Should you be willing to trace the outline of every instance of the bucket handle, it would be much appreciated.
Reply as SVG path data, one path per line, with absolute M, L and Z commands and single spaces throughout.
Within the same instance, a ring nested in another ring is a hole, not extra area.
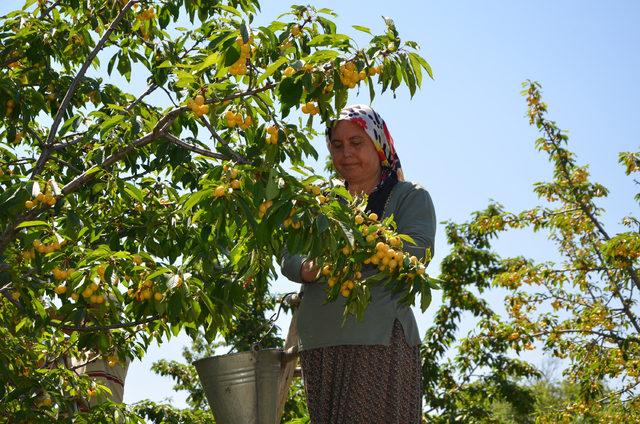
M 297 359 L 299 356 L 299 350 L 298 345 L 295 345 L 287 349 L 282 352 L 282 364 L 284 364 Z
M 300 294 L 296 292 L 290 292 L 283 295 L 280 300 L 278 309 L 269 319 L 265 324 L 258 328 L 257 333 L 258 333 L 267 327 L 270 327 L 263 336 L 256 342 L 252 346 L 252 351 L 256 352 L 262 349 L 260 344 L 265 337 L 275 328 L 277 319 L 278 319 L 284 305 L 286 305 L 292 309 L 297 308 L 300 303 Z M 226 353 L 228 354 L 232 353 L 236 347 L 232 346 L 230 350 Z

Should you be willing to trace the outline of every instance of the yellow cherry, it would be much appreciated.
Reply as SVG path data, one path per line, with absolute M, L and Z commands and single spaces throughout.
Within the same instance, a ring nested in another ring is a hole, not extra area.
M 226 186 L 222 185 L 218 186 L 217 186 L 214 191 L 214 196 L 217 198 L 221 197 L 225 195 L 227 190 Z

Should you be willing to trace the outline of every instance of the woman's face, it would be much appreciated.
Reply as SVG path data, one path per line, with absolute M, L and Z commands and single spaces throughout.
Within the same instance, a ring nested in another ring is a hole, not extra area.
M 374 186 L 378 182 L 381 172 L 381 165 L 379 159 L 378 154 L 372 141 L 366 132 L 356 123 L 344 120 L 338 122 L 331 132 L 331 136 L 329 148 L 333 163 L 337 171 L 350 185 L 355 184 L 361 184 L 376 180 Z

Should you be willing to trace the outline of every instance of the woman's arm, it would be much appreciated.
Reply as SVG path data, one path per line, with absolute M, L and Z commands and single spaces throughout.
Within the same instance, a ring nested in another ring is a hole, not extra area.
M 291 255 L 285 249 L 280 263 L 282 274 L 290 280 L 299 283 L 307 283 L 314 282 L 318 277 L 318 269 L 313 260 L 308 259 L 302 255 Z
M 427 190 L 419 186 L 414 186 L 414 188 L 399 201 L 396 210 L 392 212 L 400 234 L 405 234 L 411 237 L 416 243 L 415 245 L 408 242 L 404 242 L 404 250 L 421 259 L 425 256 L 426 249 L 429 249 L 433 258 L 436 227 L 436 219 L 435 212 L 432 200 Z

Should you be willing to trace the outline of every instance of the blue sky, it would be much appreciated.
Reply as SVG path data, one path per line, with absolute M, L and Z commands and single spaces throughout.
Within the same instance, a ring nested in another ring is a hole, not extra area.
M 407 178 L 423 185 L 431 193 L 439 221 L 468 219 L 470 212 L 483 208 L 492 198 L 514 211 L 535 206 L 537 202 L 531 185 L 551 178 L 551 166 L 533 146 L 538 134 L 527 124 L 525 100 L 519 94 L 522 80 L 531 79 L 542 82 L 544 99 L 549 105 L 550 117 L 570 133 L 570 148 L 575 152 L 579 163 L 589 164 L 592 177 L 610 189 L 610 196 L 599 204 L 608 211 L 602 219 L 611 234 L 622 230 L 619 221 L 627 214 L 637 214 L 638 206 L 633 199 L 637 187 L 617 163 L 618 152 L 637 149 L 640 144 L 640 86 L 636 78 L 640 73 L 640 56 L 636 53 L 640 40 L 640 3 L 635 1 L 545 0 L 536 2 L 496 1 L 379 1 L 353 2 L 329 0 L 312 2 L 315 6 L 331 8 L 338 13 L 338 30 L 361 39 L 361 35 L 349 27 L 354 24 L 370 27 L 375 33 L 383 30 L 382 15 L 392 17 L 403 39 L 417 41 L 435 73 L 435 81 L 425 79 L 423 89 L 410 99 L 407 91 L 401 89 L 395 99 L 389 92 L 375 99 L 373 106 L 385 119 L 393 136 Z M 179 337 L 161 348 L 154 348 L 145 359 L 132 365 L 125 392 L 125 401 L 149 398 L 157 400 L 170 396 L 181 406 L 183 397 L 172 392 L 170 380 L 150 375 L 149 364 L 159 358 L 178 358 L 184 338 Z M 542 260 L 553 259 L 553 246 L 543 235 L 522 231 L 512 233 L 496 244 L 500 252 L 511 255 L 520 254 Z M 437 276 L 440 261 L 448 252 L 442 224 L 436 234 L 436 255 L 428 271 Z M 287 10 L 287 1 L 264 1 L 262 23 Z M 438 307 L 439 297 L 435 296 L 432 309 L 423 315 L 416 311 L 421 333 L 428 328 L 432 311 Z M 295 284 L 279 279 L 272 287 L 279 292 L 296 290 Z M 19 7 L 22 2 L 4 0 L 0 5 L 0 15 Z M 352 97 L 352 102 L 369 102 L 365 88 L 363 98 Z M 288 324 L 286 317 L 279 321 L 285 331 Z M 317 140 L 318 149 L 324 154 L 322 140 Z

